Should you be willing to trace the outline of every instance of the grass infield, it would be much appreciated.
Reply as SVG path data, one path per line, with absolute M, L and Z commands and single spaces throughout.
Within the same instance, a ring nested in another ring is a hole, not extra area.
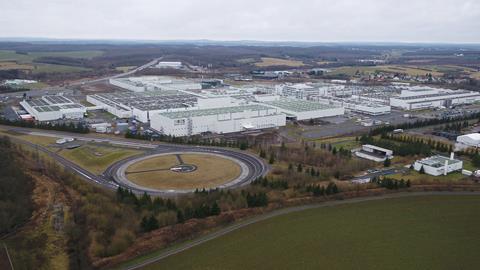
M 185 164 L 195 165 L 197 168 L 194 172 L 182 173 L 171 171 L 170 168 L 181 163 L 175 155 L 169 155 L 156 157 L 141 161 L 128 167 L 126 171 L 128 179 L 135 184 L 154 189 L 180 190 L 212 188 L 228 182 L 238 177 L 241 173 L 241 169 L 239 165 L 231 160 L 216 156 L 203 154 L 184 154 L 179 155 Z

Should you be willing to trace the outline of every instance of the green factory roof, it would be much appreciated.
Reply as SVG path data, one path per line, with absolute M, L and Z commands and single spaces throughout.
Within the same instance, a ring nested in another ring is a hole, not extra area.
M 226 107 L 222 108 L 204 109 L 190 110 L 171 112 L 159 113 L 163 116 L 172 119 L 179 119 L 184 118 L 214 115 L 232 113 L 236 113 L 251 110 L 251 111 L 272 110 L 272 108 L 260 105 L 246 105 L 244 106 Z
M 336 108 L 336 107 L 332 105 L 324 104 L 312 101 L 301 100 L 293 99 L 279 99 L 281 100 L 270 101 L 264 102 L 265 104 L 279 108 L 285 110 L 295 112 L 302 112 L 322 110 Z

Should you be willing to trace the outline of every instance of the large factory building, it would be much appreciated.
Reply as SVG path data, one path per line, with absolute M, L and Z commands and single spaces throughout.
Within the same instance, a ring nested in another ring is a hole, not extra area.
M 65 97 L 61 96 L 44 96 L 39 99 L 34 99 L 24 100 L 19 103 L 35 120 L 40 121 L 51 121 L 63 119 L 82 119 L 86 113 L 86 109 L 83 105 L 76 103 L 69 99 Z
M 240 105 L 240 106 L 216 108 L 204 109 L 195 109 L 173 112 L 164 112 L 151 115 L 151 127 L 163 134 L 177 136 L 189 136 L 209 132 L 221 134 L 222 133 L 229 133 L 250 130 L 272 128 L 286 125 L 286 116 L 277 109 L 259 105 Z

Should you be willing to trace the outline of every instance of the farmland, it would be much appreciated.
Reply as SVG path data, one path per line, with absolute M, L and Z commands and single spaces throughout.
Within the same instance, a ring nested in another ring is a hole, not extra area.
M 401 198 L 342 205 L 315 209 L 284 215 L 254 224 L 160 261 L 142 269 L 321 269 L 326 266 L 330 269 L 479 269 L 480 259 L 477 255 L 480 236 L 477 232 L 480 221 L 480 196 L 451 196 L 430 196 L 407 198 Z
M 405 74 L 412 76 L 423 76 L 428 73 L 438 77 L 445 75 L 443 74 L 451 73 L 464 74 L 476 79 L 480 78 L 480 71 L 475 69 L 461 66 L 449 65 L 380 65 L 376 66 L 346 66 L 334 68 L 330 74 L 335 75 L 344 74 L 349 76 L 353 76 L 358 73 L 363 74 L 372 74 L 378 72 L 392 73 Z
M 31 62 L 36 59 L 42 57 L 61 57 L 80 58 L 91 59 L 95 57 L 103 55 L 103 51 L 66 51 L 38 52 L 18 53 L 14 51 L 6 50 L 0 50 L 0 61 L 10 61 L 27 62 Z
M 355 75 L 357 72 L 370 74 L 374 73 L 378 71 L 381 72 L 394 73 L 407 74 L 411 76 L 422 76 L 430 72 L 434 76 L 441 76 L 443 73 L 431 68 L 427 67 L 408 66 L 386 65 L 381 66 L 363 66 L 343 67 L 337 68 L 332 71 L 332 74 L 345 74 L 351 76 Z
M 36 52 L 20 53 L 9 50 L 0 50 L 0 70 L 9 70 L 13 69 L 28 70 L 35 74 L 42 73 L 63 73 L 89 71 L 91 69 L 83 67 L 64 65 L 57 64 L 37 63 L 38 60 L 45 57 L 58 57 L 78 59 L 91 59 L 103 55 L 103 51 L 63 51 L 41 52 Z
M 262 57 L 260 62 L 255 63 L 256 66 L 259 67 L 279 66 L 298 67 L 300 67 L 304 65 L 302 61 L 292 60 L 285 59 L 275 58 Z

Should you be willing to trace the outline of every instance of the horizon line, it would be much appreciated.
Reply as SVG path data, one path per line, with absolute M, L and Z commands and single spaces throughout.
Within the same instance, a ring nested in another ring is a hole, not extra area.
M 126 38 L 69 38 L 47 37 L 30 37 L 26 36 L 12 37 L 4 37 L 0 36 L 0 42 L 11 41 L 34 42 L 45 42 L 49 41 L 56 42 L 72 42 L 76 41 L 81 42 L 119 42 L 142 43 L 192 43 L 196 42 L 219 43 L 262 43 L 266 44 L 279 43 L 289 44 L 287 43 L 298 44 L 369 44 L 371 45 L 375 44 L 379 45 L 386 44 L 415 45 L 480 45 L 480 42 L 466 42 L 462 41 L 458 42 L 436 41 L 313 41 L 291 40 L 266 40 L 244 39 L 234 39 L 230 40 L 220 39 L 148 39 Z

